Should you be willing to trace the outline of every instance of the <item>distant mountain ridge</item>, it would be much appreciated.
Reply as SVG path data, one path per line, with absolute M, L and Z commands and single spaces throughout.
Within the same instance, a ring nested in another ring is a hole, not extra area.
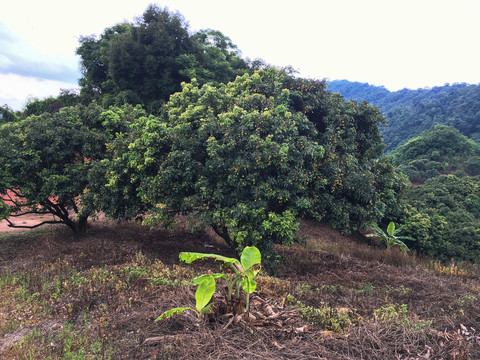
M 480 143 L 480 85 L 471 85 L 463 83 L 425 89 L 410 90 L 406 89 L 392 92 L 384 87 L 344 80 L 328 81 L 329 89 L 334 92 L 338 92 L 348 100 L 361 101 L 365 100 L 380 108 L 387 120 L 388 126 L 381 129 L 386 147 L 386 151 L 390 151 L 412 138 L 429 129 L 434 125 L 447 125 L 455 127 L 463 134 Z

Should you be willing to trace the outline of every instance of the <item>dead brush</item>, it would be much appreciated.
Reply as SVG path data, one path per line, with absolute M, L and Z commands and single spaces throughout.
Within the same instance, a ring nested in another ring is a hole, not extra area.
M 467 276 L 468 272 L 466 270 L 459 268 L 459 266 L 452 260 L 449 265 L 444 265 L 439 261 L 435 261 L 431 263 L 431 269 L 435 272 L 441 275 L 462 276 Z
M 398 267 L 415 267 L 418 263 L 418 258 L 413 250 L 410 254 L 406 254 L 397 247 L 391 247 L 387 249 L 383 249 L 377 246 L 358 242 L 351 242 L 346 244 L 342 243 L 323 242 L 318 240 L 316 241 L 310 241 L 307 245 L 306 250 L 320 250 L 335 254 L 339 254 L 347 257 L 349 256 L 363 260 L 372 262 L 377 261 L 381 263 Z

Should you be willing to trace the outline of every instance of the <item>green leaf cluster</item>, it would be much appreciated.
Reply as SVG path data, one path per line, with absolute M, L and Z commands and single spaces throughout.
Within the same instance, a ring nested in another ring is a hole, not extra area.
M 415 239 L 411 237 L 407 236 L 402 236 L 398 234 L 403 230 L 404 226 L 397 228 L 396 227 L 394 222 L 390 222 L 387 227 L 386 231 L 382 230 L 377 224 L 373 224 L 370 229 L 375 231 L 375 233 L 370 233 L 365 236 L 370 237 L 375 237 L 379 240 L 380 244 L 387 248 L 387 249 L 393 246 L 398 246 L 402 251 L 406 253 L 409 249 L 405 243 L 401 240 L 408 240 L 415 241 Z
M 406 208 L 401 221 L 405 224 L 404 233 L 415 238 L 417 240 L 408 245 L 444 261 L 452 259 L 480 262 L 480 177 L 458 177 L 452 174 L 436 177 L 425 182 L 425 184 L 411 189 L 407 192 Z

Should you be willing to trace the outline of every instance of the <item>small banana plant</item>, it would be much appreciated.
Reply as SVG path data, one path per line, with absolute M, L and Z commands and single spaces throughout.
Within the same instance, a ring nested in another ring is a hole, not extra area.
M 369 228 L 376 232 L 374 233 L 366 234 L 367 237 L 377 237 L 380 243 L 388 249 L 392 246 L 399 246 L 401 250 L 405 253 L 409 251 L 409 249 L 405 243 L 401 240 L 409 240 L 414 241 L 415 239 L 411 237 L 407 236 L 400 236 L 399 233 L 403 228 L 403 226 L 396 228 L 394 222 L 390 222 L 386 230 L 386 232 L 381 229 L 378 225 L 374 224 Z
M 227 299 L 230 304 L 232 301 L 232 296 L 235 295 L 236 300 L 240 300 L 240 291 L 243 290 L 246 298 L 245 312 L 248 313 L 249 309 L 249 295 L 255 291 L 257 283 L 254 279 L 260 270 L 261 266 L 261 253 L 255 246 L 250 246 L 244 248 L 240 257 L 240 261 L 234 258 L 230 258 L 215 254 L 209 254 L 190 252 L 181 252 L 179 256 L 180 260 L 189 264 L 196 260 L 203 259 L 213 259 L 221 262 L 232 269 L 234 273 L 233 277 L 227 275 L 223 273 L 209 274 L 200 275 L 192 280 L 192 284 L 198 285 L 195 295 L 196 303 L 195 309 L 190 307 L 180 307 L 169 310 L 160 315 L 155 321 L 159 321 L 182 313 L 187 310 L 194 311 L 201 319 L 204 313 L 209 313 L 212 305 L 211 300 L 216 290 L 216 279 L 223 279 L 227 284 Z

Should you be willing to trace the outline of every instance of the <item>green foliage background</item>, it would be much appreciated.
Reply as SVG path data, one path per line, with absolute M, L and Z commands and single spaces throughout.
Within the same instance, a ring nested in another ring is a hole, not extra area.
M 404 211 L 401 215 L 397 214 L 397 220 L 406 224 L 405 233 L 415 238 L 416 242 L 409 242 L 410 246 L 437 258 L 447 261 L 453 259 L 478 262 L 480 258 L 479 208 L 480 202 L 478 169 L 480 146 L 452 127 L 437 125 L 391 152 L 389 156 L 393 164 L 406 174 L 415 185 L 405 192 Z

